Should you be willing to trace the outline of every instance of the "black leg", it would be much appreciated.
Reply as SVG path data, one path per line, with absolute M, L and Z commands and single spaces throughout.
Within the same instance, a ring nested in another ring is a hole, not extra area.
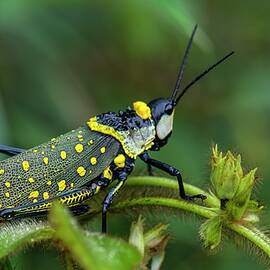
M 102 209 L 102 233 L 107 233 L 107 211 L 110 206 L 112 202 L 114 197 L 117 193 L 124 183 L 127 177 L 127 175 L 126 173 L 122 173 L 119 177 L 119 179 L 115 186 L 111 188 L 109 192 L 106 196 L 103 202 Z
M 6 154 L 11 156 L 19 154 L 25 151 L 24 149 L 17 148 L 5 145 L 1 145 L 0 143 L 0 153 Z
M 153 168 L 151 164 L 147 164 L 147 169 L 149 177 L 150 176 L 154 176 Z
M 179 170 L 167 164 L 151 158 L 147 152 L 144 152 L 144 153 L 140 155 L 140 157 L 144 162 L 162 170 L 166 172 L 172 176 L 176 176 L 178 181 L 180 197 L 186 200 L 193 200 L 197 198 L 199 198 L 203 200 L 206 199 L 206 196 L 202 194 L 199 194 L 191 196 L 186 194 L 184 188 L 181 174 Z

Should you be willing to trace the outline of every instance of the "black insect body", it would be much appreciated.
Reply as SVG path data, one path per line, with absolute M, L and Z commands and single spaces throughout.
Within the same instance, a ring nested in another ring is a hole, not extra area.
M 25 151 L 20 149 L 2 145 L 0 151 L 13 156 L 0 162 L 0 218 L 6 220 L 16 218 L 40 215 L 46 213 L 56 199 L 70 207 L 74 213 L 80 213 L 84 211 L 83 201 L 91 197 L 114 181 L 116 182 L 106 195 L 102 207 L 102 231 L 106 233 L 106 213 L 114 197 L 122 186 L 133 169 L 137 157 L 141 158 L 151 169 L 151 166 L 158 168 L 177 178 L 179 186 L 180 197 L 185 200 L 204 199 L 204 195 L 200 194 L 193 196 L 189 196 L 185 192 L 180 171 L 172 166 L 151 158 L 148 152 L 152 150 L 157 151 L 166 144 L 172 132 L 174 112 L 178 101 L 191 86 L 212 69 L 231 55 L 230 53 L 197 77 L 179 93 L 180 85 L 189 50 L 197 27 L 195 27 L 188 44 L 180 69 L 176 86 L 170 98 L 164 99 L 156 99 L 147 104 L 139 101 L 133 103 L 133 107 L 119 113 L 109 112 L 90 118 L 85 125 L 64 135 L 53 139 L 49 142 Z

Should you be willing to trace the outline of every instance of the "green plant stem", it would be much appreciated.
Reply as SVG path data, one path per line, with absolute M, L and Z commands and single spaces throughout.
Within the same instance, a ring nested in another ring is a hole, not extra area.
M 256 245 L 256 246 L 270 257 L 270 239 L 262 232 L 257 228 L 254 226 L 247 227 L 243 225 L 237 224 L 228 224 L 227 227 L 236 232 L 244 237 Z
M 206 202 L 207 207 L 192 203 L 187 202 L 180 199 L 167 198 L 161 197 L 151 197 L 137 198 L 127 201 L 123 201 L 116 204 L 110 209 L 120 210 L 126 208 L 141 206 L 160 206 L 178 209 L 179 210 L 183 210 L 197 215 L 208 219 L 216 215 L 215 209 L 220 205 L 218 198 L 194 186 L 185 183 L 185 188 L 187 193 L 192 195 L 200 193 L 208 195 Z M 270 257 L 270 240 L 266 235 L 253 225 L 251 227 L 250 225 L 246 226 L 242 224 L 233 223 L 224 224 L 228 228 L 251 242 L 266 254 Z M 165 178 L 157 177 L 132 177 L 127 180 L 127 185 L 135 187 L 136 186 L 148 186 L 161 187 L 171 189 L 178 191 L 178 186 L 176 181 Z
M 166 188 L 171 189 L 177 192 L 178 192 L 179 189 L 177 181 L 175 180 L 162 177 L 144 176 L 142 177 L 129 177 L 127 182 L 126 183 L 127 186 L 150 186 L 162 188 Z M 187 194 L 195 195 L 198 194 L 205 194 L 208 198 L 204 201 L 206 205 L 210 207 L 217 208 L 220 206 L 220 202 L 218 198 L 203 190 L 199 188 L 189 184 L 184 183 L 184 187 Z

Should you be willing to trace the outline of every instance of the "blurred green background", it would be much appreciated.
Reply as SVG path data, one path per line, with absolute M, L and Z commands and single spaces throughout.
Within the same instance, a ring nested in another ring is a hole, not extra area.
M 186 84 L 216 60 L 232 50 L 237 51 L 234 56 L 197 84 L 179 104 L 174 125 L 174 132 L 169 145 L 152 156 L 181 168 L 186 181 L 204 188 L 208 188 L 208 163 L 211 143 L 217 142 L 223 150 L 229 149 L 241 153 L 247 168 L 259 167 L 258 198 L 269 205 L 270 175 L 270 127 L 269 123 L 270 103 L 269 77 L 270 41 L 268 33 L 270 5 L 268 1 L 245 1 L 145 0 L 129 1 L 125 0 L 71 1 L 51 1 L 1 0 L 0 8 L 0 143 L 29 148 L 81 125 L 91 116 L 103 112 L 124 109 L 136 100 L 149 100 L 162 96 L 167 97 L 174 85 L 179 64 L 189 36 L 195 23 L 199 23 L 199 30 L 196 36 L 184 78 Z M 209 255 L 201 246 L 197 232 L 199 224 L 194 218 L 160 217 L 155 213 L 150 220 L 169 222 L 173 239 L 168 246 L 163 269 L 233 269 L 264 269 L 255 260 L 226 240 L 222 249 L 217 255 Z M 22 251 L 13 258 L 19 269 L 62 269 L 56 250 L 45 245 Z M 112 231 L 117 234 L 128 230 L 131 219 L 124 216 L 116 216 L 111 219 Z M 145 167 L 139 161 L 135 174 L 145 174 Z M 263 223 L 269 225 L 270 217 L 266 210 Z

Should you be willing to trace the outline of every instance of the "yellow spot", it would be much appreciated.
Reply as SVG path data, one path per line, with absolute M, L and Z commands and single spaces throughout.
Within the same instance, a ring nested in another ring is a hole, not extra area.
M 58 182 L 58 190 L 61 191 L 65 190 L 66 186 L 66 181 L 64 180 L 62 180 Z
M 95 192 L 95 194 L 98 193 L 101 187 L 99 186 L 97 186 Z
M 23 161 L 22 163 L 22 167 L 24 171 L 29 171 L 30 166 L 28 161 Z
M 0 208 L 2 208 L 2 204 L 0 204 Z
M 48 182 L 47 180 L 47 185 L 49 185 L 49 187 L 52 183 L 50 179 Z
M 112 178 L 112 172 L 110 168 L 109 167 L 107 168 L 103 171 L 103 176 L 108 179 L 111 180 Z
M 35 203 L 39 201 L 37 199 L 33 199 L 33 203 Z
M 34 183 L 36 181 L 31 177 L 27 180 L 31 183 Z
M 39 192 L 37 191 L 33 191 L 29 194 L 28 198 L 31 199 L 33 199 L 38 198 L 39 194 Z
M 77 133 L 82 134 L 82 130 L 78 130 L 80 131 Z
M 102 147 L 100 150 L 101 153 L 105 153 L 106 149 L 105 147 Z
M 48 157 L 44 157 L 43 160 L 44 164 L 47 165 L 48 165 L 49 160 Z
M 46 153 L 43 151 L 40 153 L 43 155 Z
M 81 135 L 76 136 L 80 139 L 81 138 L 83 138 L 83 136 Z
M 5 195 L 8 199 L 10 197 L 10 193 L 8 192 L 6 192 Z
M 151 117 L 151 110 L 149 106 L 144 102 L 140 101 L 138 101 L 133 103 L 133 108 L 138 116 L 139 116 L 143 119 L 150 119 Z
M 74 187 L 74 183 L 71 183 L 70 186 L 72 189 Z
M 119 154 L 114 160 L 115 165 L 119 168 L 124 168 L 125 166 L 125 156 L 123 154 Z
M 90 163 L 93 165 L 94 165 L 98 162 L 97 161 L 96 157 L 91 157 L 90 159 Z
M 5 181 L 5 185 L 8 189 L 11 185 L 11 183 L 7 181 L 6 183 Z
M 56 138 L 52 138 L 51 140 L 52 142 L 56 141 Z
M 86 173 L 86 171 L 84 167 L 81 166 L 77 168 L 77 172 L 80 176 L 84 176 Z
M 92 145 L 94 142 L 95 141 L 91 140 L 88 142 L 88 145 Z
M 5 171 L 3 170 L 5 169 L 0 169 L 0 175 L 3 175 Z
M 49 193 L 47 192 L 43 192 L 43 199 L 45 200 L 49 198 Z
M 67 155 L 66 151 L 62 151 L 60 152 L 60 156 L 64 161 L 66 159 Z
M 33 153 L 37 153 L 38 151 L 38 149 L 34 149 L 33 152 Z
M 51 146 L 51 149 L 55 149 L 55 145 L 53 143 Z
M 85 139 L 82 138 L 80 138 L 79 141 L 81 142 Z
M 82 152 L 84 148 L 82 144 L 77 144 L 75 147 L 75 149 L 77 153 L 81 153 Z

